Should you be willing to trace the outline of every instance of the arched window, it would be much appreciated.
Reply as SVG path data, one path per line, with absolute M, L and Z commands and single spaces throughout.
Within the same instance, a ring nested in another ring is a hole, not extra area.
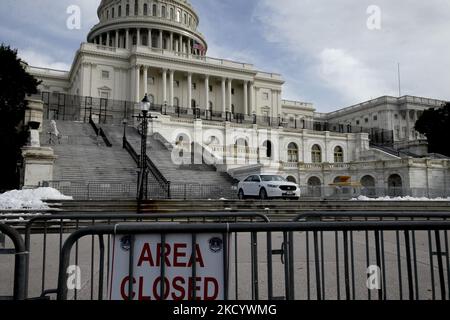
M 175 16 L 174 18 L 174 9 L 172 8 L 170 8 L 170 20 L 174 20 Z
M 118 17 L 121 17 L 122 15 L 122 8 L 120 4 L 118 7 Z
M 288 162 L 294 163 L 299 161 L 298 154 L 298 146 L 294 143 L 290 143 L 288 146 Z
M 155 3 L 152 7 L 152 14 L 153 16 L 157 16 L 157 6 Z
M 321 180 L 317 177 L 314 176 L 309 178 L 307 184 L 308 182 L 308 186 L 312 187 L 316 187 L 321 186 Z
M 374 196 L 376 195 L 375 182 L 375 178 L 369 175 L 367 175 L 361 178 L 361 184 L 363 187 L 362 193 L 366 196 Z
M 313 145 L 311 153 L 312 163 L 321 163 L 322 161 L 322 156 L 321 149 L 319 145 Z
M 292 176 L 288 176 L 286 179 L 288 182 L 297 183 L 296 179 L 294 179 L 296 178 Z
M 342 147 L 338 146 L 334 148 L 334 162 L 337 163 L 343 163 L 344 161 L 344 156 Z
M 175 107 L 179 107 L 179 99 L 180 98 L 176 97 L 174 99 L 174 105 Z
M 265 156 L 268 158 L 272 158 L 272 142 L 270 141 L 266 141 L 263 143 L 263 147 L 266 148 L 266 152 Z
M 112 18 L 115 18 L 115 9 L 113 6 L 112 11 Z
M 192 99 L 191 102 L 191 108 L 193 109 L 197 108 L 196 100 L 194 99 Z
M 130 7 L 128 3 L 126 6 L 126 16 L 129 16 L 130 12 Z
M 235 112 L 235 108 L 234 104 L 232 104 L 231 108 L 231 112 L 234 116 Z
M 310 177 L 307 182 L 308 188 L 308 196 L 315 197 L 321 197 L 322 193 L 321 186 L 322 186 L 322 182 L 321 181 L 318 177 L 314 176 L 312 177 Z
M 161 17 L 166 18 L 166 6 L 162 6 L 161 9 Z
M 139 1 L 137 0 L 135 0 L 135 5 L 134 10 L 136 17 L 139 13 Z
M 143 7 L 143 13 L 145 16 L 148 15 L 148 5 L 145 3 Z
M 388 190 L 389 196 L 393 197 L 398 196 L 402 196 L 403 194 L 403 184 L 401 176 L 397 174 L 392 174 L 394 175 L 389 176 L 388 181 Z

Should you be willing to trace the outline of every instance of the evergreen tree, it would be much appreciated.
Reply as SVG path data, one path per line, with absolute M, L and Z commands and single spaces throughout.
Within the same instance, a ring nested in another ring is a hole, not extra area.
M 27 134 L 23 124 L 26 105 L 25 96 L 37 93 L 37 87 L 39 83 L 35 78 L 26 72 L 24 64 L 17 55 L 17 50 L 13 50 L 8 46 L 1 44 L 0 47 L 0 151 L 2 155 L 0 158 L 0 189 L 3 190 L 15 188 L 19 187 L 19 177 L 17 168 L 17 164 L 21 159 L 21 148 L 26 141 Z
M 426 110 L 416 123 L 415 128 L 416 130 L 427 137 L 429 145 L 429 152 L 442 154 L 450 157 L 450 103 L 446 103 L 442 108 Z

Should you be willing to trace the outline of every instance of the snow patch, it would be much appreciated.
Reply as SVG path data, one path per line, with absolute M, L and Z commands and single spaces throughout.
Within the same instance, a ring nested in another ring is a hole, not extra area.
M 448 198 L 434 198 L 432 199 L 424 197 L 413 197 L 409 196 L 401 197 L 387 197 L 371 198 L 364 196 L 359 196 L 358 198 L 354 198 L 351 200 L 356 201 L 450 201 L 450 197 Z
M 38 188 L 36 189 L 18 190 L 14 190 L 1 194 L 0 195 L 0 210 L 9 210 L 32 209 L 49 209 L 49 207 L 42 201 L 47 200 L 73 200 L 72 197 L 65 196 L 55 189 L 51 188 Z

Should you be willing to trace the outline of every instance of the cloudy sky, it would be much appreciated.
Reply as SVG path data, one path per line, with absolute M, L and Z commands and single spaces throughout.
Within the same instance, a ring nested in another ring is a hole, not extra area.
M 200 15 L 200 29 L 206 36 L 209 43 L 209 56 L 236 60 L 252 63 L 259 69 L 282 74 L 286 81 L 282 98 L 313 102 L 319 111 L 326 112 L 384 95 L 398 95 L 397 65 L 401 65 L 402 94 L 408 94 L 450 100 L 450 1 L 446 0 L 285 0 L 190 0 Z M 96 9 L 101 0 L 0 0 L 0 41 L 19 49 L 19 54 L 32 65 L 68 70 L 80 42 L 84 41 L 90 27 L 97 22 Z M 69 5 L 78 5 L 81 9 L 82 29 L 70 30 L 66 27 L 67 9 Z M 371 10 L 373 5 L 380 9 L 379 29 L 368 28 L 367 21 L 372 26 L 377 26 L 377 21 Z

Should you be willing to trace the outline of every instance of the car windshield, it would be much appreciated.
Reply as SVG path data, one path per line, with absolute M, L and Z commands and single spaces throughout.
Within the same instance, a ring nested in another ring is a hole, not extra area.
M 262 175 L 261 178 L 263 182 L 269 182 L 271 181 L 282 182 L 286 181 L 283 177 L 274 175 Z

